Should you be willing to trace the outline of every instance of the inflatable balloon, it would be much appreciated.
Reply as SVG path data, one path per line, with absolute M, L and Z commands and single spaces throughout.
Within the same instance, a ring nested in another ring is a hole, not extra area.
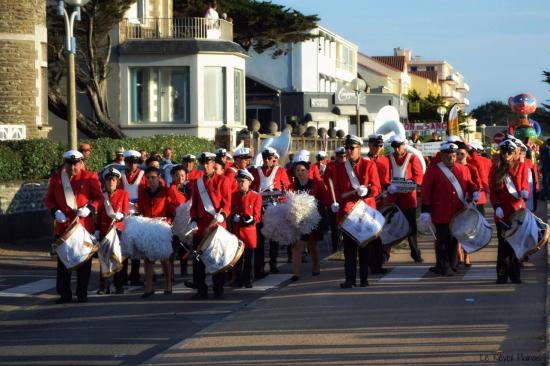
M 537 103 L 535 97 L 529 94 L 523 93 L 517 95 L 513 97 L 510 97 L 508 101 L 509 105 L 513 111 L 519 115 L 524 118 L 535 111 L 537 107 Z

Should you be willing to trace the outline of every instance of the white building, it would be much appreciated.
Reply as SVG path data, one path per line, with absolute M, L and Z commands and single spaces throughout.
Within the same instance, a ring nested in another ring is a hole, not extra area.
M 252 50 L 247 61 L 247 117 L 259 119 L 263 127 L 271 121 L 277 121 L 281 126 L 290 121 L 303 121 L 318 128 L 322 127 L 340 129 L 348 133 L 350 114 L 355 118 L 356 110 L 355 93 L 346 88 L 347 84 L 357 77 L 357 46 L 325 28 L 320 26 L 311 31 L 316 37 L 310 40 L 295 44 L 289 44 L 287 52 L 274 58 L 271 49 L 259 55 Z M 361 114 L 366 116 L 366 109 L 362 106 Z

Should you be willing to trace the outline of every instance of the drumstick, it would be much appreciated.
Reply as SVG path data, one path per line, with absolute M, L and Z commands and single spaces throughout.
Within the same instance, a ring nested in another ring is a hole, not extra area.
M 435 241 L 436 239 L 437 241 L 437 238 L 433 230 L 431 223 L 428 223 L 427 225 Z
M 336 200 L 336 198 L 332 178 L 329 178 L 328 181 L 329 181 L 329 185 L 333 200 L 334 203 L 338 202 Z

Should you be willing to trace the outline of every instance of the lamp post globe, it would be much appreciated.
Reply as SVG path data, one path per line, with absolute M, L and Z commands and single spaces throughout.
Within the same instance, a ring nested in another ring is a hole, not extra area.
M 443 119 L 445 114 L 447 111 L 447 109 L 443 106 L 441 106 L 437 108 L 437 112 L 440 116 L 440 120 L 442 124 L 443 123 Z
M 360 98 L 361 94 L 366 88 L 366 83 L 363 79 L 356 78 L 351 81 L 350 85 L 351 89 L 355 91 L 356 101 L 356 115 L 357 133 L 358 137 L 362 136 L 362 131 L 360 120 Z

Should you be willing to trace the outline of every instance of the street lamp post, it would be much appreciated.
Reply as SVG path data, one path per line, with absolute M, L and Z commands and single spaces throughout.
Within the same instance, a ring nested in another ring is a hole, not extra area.
M 76 93 L 75 70 L 76 39 L 74 36 L 74 20 L 81 21 L 81 7 L 90 1 L 88 0 L 57 0 L 57 14 L 64 17 L 65 23 L 65 48 L 67 55 L 67 101 L 68 105 L 67 112 L 67 118 L 69 126 L 69 144 L 71 149 L 77 149 L 77 135 L 76 112 Z M 65 1 L 69 5 L 73 7 L 73 11 L 69 14 L 65 7 Z
M 366 86 L 366 82 L 364 80 L 357 78 L 356 78 L 351 81 L 351 88 L 355 91 L 356 101 L 356 114 L 357 132 L 357 136 L 360 137 L 362 136 L 362 131 L 360 120 L 360 101 L 361 93 L 365 90 Z
M 442 129 L 444 122 L 444 116 L 447 110 L 444 106 L 439 106 L 436 111 L 440 115 L 440 119 L 441 127 Z
M 485 145 L 485 130 L 487 126 L 485 125 L 487 124 L 482 124 L 480 125 L 482 136 L 482 145 Z

